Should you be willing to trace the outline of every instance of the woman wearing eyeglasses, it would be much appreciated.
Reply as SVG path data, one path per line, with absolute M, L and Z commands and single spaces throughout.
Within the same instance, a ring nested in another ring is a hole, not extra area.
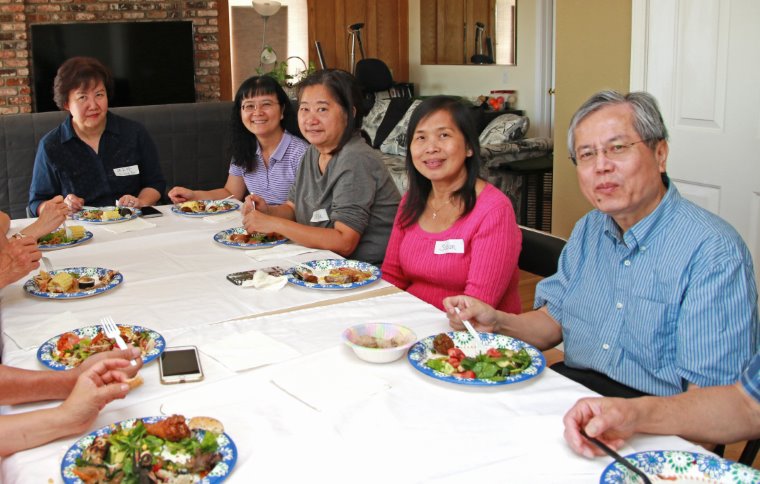
M 40 141 L 35 159 L 28 207 L 32 214 L 39 215 L 47 203 L 60 194 L 70 211 L 79 211 L 84 204 L 94 206 L 113 205 L 116 200 L 123 206 L 139 207 L 153 204 L 159 200 L 165 188 L 165 181 L 161 172 L 156 148 L 145 127 L 136 122 L 109 112 L 108 102 L 114 91 L 112 74 L 99 60 L 89 57 L 73 57 L 64 62 L 58 70 L 54 83 L 54 100 L 59 108 L 70 113 L 63 123 L 45 135 Z
M 256 193 L 270 204 L 280 204 L 285 202 L 302 158 L 308 147 L 307 142 L 285 130 L 286 122 L 293 114 L 290 101 L 282 88 L 272 76 L 254 76 L 244 81 L 237 91 L 231 117 L 232 131 L 232 157 L 227 181 L 224 187 L 205 191 L 176 186 L 167 193 L 174 204 L 192 200 L 221 199 L 231 196 L 241 202 L 248 193 Z

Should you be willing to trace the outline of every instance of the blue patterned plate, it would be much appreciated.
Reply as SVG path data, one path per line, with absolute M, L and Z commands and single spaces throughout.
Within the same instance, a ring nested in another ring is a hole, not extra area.
M 39 290 L 37 285 L 33 279 L 27 280 L 22 288 L 29 294 L 38 297 L 52 299 L 72 299 L 90 297 L 113 289 L 120 285 L 123 281 L 123 277 L 121 273 L 116 273 L 108 284 L 101 286 L 69 293 L 54 293 Z M 105 268 L 91 267 L 71 267 L 58 270 L 54 270 L 49 272 L 52 277 L 59 273 L 64 272 L 75 274 L 79 277 L 85 276 L 89 276 L 97 279 L 105 275 L 110 270 Z
M 118 207 L 112 206 L 108 206 L 104 207 L 88 207 L 73 214 L 71 219 L 83 222 L 97 224 L 108 224 L 119 223 L 129 221 L 134 219 L 141 215 L 141 210 L 137 208 L 129 208 L 131 215 L 111 219 L 103 220 L 99 218 L 86 218 L 85 214 L 94 210 L 105 211 L 109 211 L 118 210 Z
M 482 379 L 467 379 L 445 374 L 428 367 L 424 364 L 431 356 L 438 357 L 443 356 L 434 352 L 433 341 L 436 335 L 432 335 L 421 340 L 411 347 L 408 354 L 408 359 L 414 368 L 426 375 L 439 380 L 462 385 L 484 386 L 507 385 L 531 379 L 539 375 L 546 368 L 546 361 L 541 351 L 529 344 L 517 339 L 500 334 L 480 333 L 484 346 L 505 349 L 519 350 L 524 347 L 530 355 L 532 360 L 532 364 L 521 373 L 507 377 L 502 381 L 494 381 Z M 471 335 L 466 330 L 446 333 L 453 341 L 455 345 L 467 355 L 473 357 L 478 353 L 476 343 Z
M 660 480 L 671 482 L 747 483 L 760 483 L 760 471 L 716 456 L 684 451 L 645 451 L 627 455 L 626 459 L 649 476 L 656 476 Z M 614 461 L 603 471 L 599 483 L 640 483 L 640 478 L 632 472 Z
M 236 234 L 245 234 L 247 233 L 244 227 L 238 227 L 221 231 L 214 235 L 214 241 L 222 245 L 233 248 L 248 250 L 266 248 L 282 244 L 288 242 L 289 239 L 284 238 L 268 242 L 255 242 L 251 243 L 235 242 L 229 240 L 230 236 Z
M 327 272 L 333 269 L 348 268 L 360 270 L 369 273 L 370 277 L 359 282 L 342 284 L 332 283 L 321 283 L 307 282 L 295 275 L 293 267 L 287 271 L 288 282 L 295 285 L 312 289 L 331 290 L 338 290 L 351 289 L 364 286 L 372 283 L 380 278 L 381 272 L 379 268 L 371 264 L 362 261 L 341 259 L 326 259 L 306 262 L 302 264 L 316 271 L 317 275 Z
M 71 365 L 55 360 L 53 356 L 58 341 L 63 334 L 60 334 L 48 340 L 39 347 L 37 353 L 37 358 L 42 364 L 51 369 L 61 371 L 68 370 L 76 367 L 78 365 Z M 155 359 L 163 352 L 166 344 L 162 335 L 150 329 L 136 325 L 119 324 L 116 326 L 131 326 L 134 332 L 140 332 L 147 331 L 150 338 L 153 342 L 153 348 L 149 351 L 143 352 L 142 357 L 143 363 L 146 364 Z M 103 327 L 99 325 L 95 325 L 74 329 L 70 331 L 81 338 L 94 338 Z
M 65 484 L 83 484 L 81 480 L 73 473 L 77 458 L 81 457 L 82 453 L 97 437 L 109 435 L 117 425 L 129 430 L 135 423 L 136 419 L 129 419 L 103 427 L 77 440 L 69 449 L 64 456 L 61 463 L 61 474 Z M 237 462 L 237 449 L 233 441 L 228 434 L 224 433 L 217 438 L 218 450 L 222 457 L 221 461 L 212 469 L 210 473 L 198 482 L 202 484 L 213 484 L 223 482 L 229 475 Z M 153 416 L 140 419 L 145 423 L 152 424 L 165 419 L 167 416 Z M 197 435 L 200 439 L 204 435 L 202 430 Z
M 175 204 L 171 207 L 171 211 L 176 214 L 189 217 L 202 217 L 222 214 L 237 210 L 241 207 L 235 201 L 227 200 L 222 201 L 218 200 L 200 200 L 197 202 L 201 202 L 205 205 L 206 210 L 198 212 L 185 212 L 181 210 L 183 203 Z M 209 207 L 216 207 L 215 211 L 209 211 Z M 191 202 L 183 202 L 187 204 Z
M 85 231 L 85 235 L 82 238 L 63 243 L 57 244 L 42 244 L 38 243 L 38 249 L 41 251 L 49 251 L 61 249 L 75 246 L 86 242 L 93 238 L 93 233 L 89 231 Z

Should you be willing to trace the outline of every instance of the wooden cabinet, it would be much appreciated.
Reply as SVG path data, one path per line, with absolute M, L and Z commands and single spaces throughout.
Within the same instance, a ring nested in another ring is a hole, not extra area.
M 495 0 L 420 0 L 421 34 L 421 64 L 454 64 L 458 65 L 471 63 L 471 57 L 477 53 L 475 40 L 476 36 L 476 25 L 479 21 L 484 25 L 483 46 L 483 54 L 487 54 L 485 43 L 485 36 L 494 37 L 495 25 Z
M 324 54 L 326 67 L 344 69 L 350 71 L 349 58 L 351 45 L 347 26 L 357 23 L 365 23 L 361 33 L 366 58 L 380 58 L 388 65 L 392 72 L 394 80 L 398 82 L 408 81 L 409 71 L 408 48 L 408 0 L 308 0 L 308 19 L 309 57 L 319 69 L 318 58 L 314 42 L 319 41 Z M 356 61 L 361 59 L 357 43 L 355 57 Z

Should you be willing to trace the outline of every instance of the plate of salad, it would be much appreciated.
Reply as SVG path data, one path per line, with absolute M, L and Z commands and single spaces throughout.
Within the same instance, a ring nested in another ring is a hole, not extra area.
M 85 230 L 83 226 L 72 226 L 68 227 L 70 235 L 67 235 L 66 230 L 62 228 L 44 236 L 39 238 L 37 242 L 40 251 L 48 251 L 61 249 L 78 245 L 88 241 L 93 238 L 93 233 Z
M 625 456 L 626 459 L 654 480 L 660 481 L 679 482 L 747 483 L 755 483 L 760 482 L 760 470 L 754 469 L 739 463 L 733 462 L 716 456 L 685 451 L 656 450 L 639 452 Z M 639 482 L 641 478 L 618 463 L 613 461 L 603 472 L 600 479 L 600 484 L 613 483 L 624 483 Z
M 158 416 L 125 420 L 99 429 L 79 439 L 71 446 L 62 459 L 61 470 L 63 481 L 67 484 L 80 484 L 86 482 L 198 482 L 204 484 L 220 483 L 228 477 L 237 460 L 237 449 L 231 438 L 226 434 L 218 421 L 202 417 L 206 420 L 213 420 L 220 425 L 206 429 L 193 426 L 194 419 L 187 419 L 179 414 L 168 417 Z
M 62 371 L 77 367 L 86 359 L 94 354 L 118 348 L 116 342 L 104 334 L 102 326 L 94 325 L 75 329 L 52 338 L 43 343 L 38 349 L 37 356 L 38 361 L 50 369 Z M 157 358 L 163 351 L 166 345 L 164 337 L 155 331 L 137 325 L 117 324 L 123 339 L 127 344 L 140 348 L 143 362 L 147 363 Z
M 541 351 L 525 342 L 505 335 L 485 333 L 480 333 L 482 346 L 489 349 L 484 353 L 479 353 L 477 345 L 472 336 L 466 331 L 455 331 L 427 337 L 417 342 L 409 350 L 408 359 L 414 368 L 426 375 L 439 380 L 462 385 L 487 386 L 512 384 L 531 379 L 539 375 L 546 368 L 546 361 Z
M 258 232 L 248 233 L 244 227 L 237 227 L 221 231 L 215 234 L 213 238 L 215 242 L 228 247 L 245 250 L 267 248 L 285 243 L 290 240 L 279 234 L 275 233 L 266 234 Z

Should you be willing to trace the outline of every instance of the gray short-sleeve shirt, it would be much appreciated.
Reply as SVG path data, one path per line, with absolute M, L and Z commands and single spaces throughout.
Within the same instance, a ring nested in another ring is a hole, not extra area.
M 380 157 L 356 134 L 330 161 L 324 174 L 319 172 L 319 152 L 312 146 L 305 154 L 288 197 L 295 206 L 296 221 L 301 224 L 332 229 L 336 221 L 341 222 L 362 235 L 355 251 L 348 257 L 376 264 L 382 263 L 400 198 L 398 191 Z

